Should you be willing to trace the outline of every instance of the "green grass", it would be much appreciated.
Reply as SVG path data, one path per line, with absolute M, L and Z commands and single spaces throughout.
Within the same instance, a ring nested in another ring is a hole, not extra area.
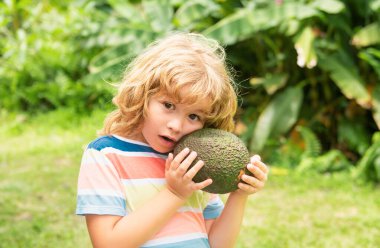
M 250 199 L 243 225 L 239 247 L 292 247 L 327 247 L 342 248 L 353 247 L 374 248 L 380 245 L 380 189 L 355 185 L 350 179 L 349 175 L 344 174 L 324 176 L 310 176 L 294 175 L 291 171 L 286 175 L 280 176 L 272 175 L 265 189 Z
M 81 155 L 85 145 L 96 136 L 96 132 L 102 125 L 105 112 L 96 112 L 91 116 L 79 117 L 67 109 L 52 113 L 28 118 L 22 115 L 0 114 L 0 199 L 0 247 L 91 247 L 83 218 L 75 216 L 76 185 Z M 377 247 L 380 242 L 380 188 L 356 185 L 347 174 L 325 175 L 299 175 L 290 170 L 272 167 L 270 178 L 265 189 L 250 198 L 237 247 L 257 248 L 296 247 L 318 248 L 361 247 Z
M 80 117 L 73 115 L 68 109 L 46 115 L 36 116 L 29 120 L 20 115 L 2 117 L 0 135 L 2 139 L 0 146 L 0 240 L 1 247 L 91 247 L 83 219 L 75 215 L 76 183 L 82 151 L 87 142 L 95 137 L 96 130 L 101 127 L 104 113 L 97 113 L 90 117 Z

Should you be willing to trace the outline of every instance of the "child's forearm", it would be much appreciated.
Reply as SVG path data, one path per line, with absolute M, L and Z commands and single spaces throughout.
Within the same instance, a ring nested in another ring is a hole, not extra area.
M 90 234 L 94 247 L 138 247 L 154 236 L 170 219 L 176 212 L 178 208 L 182 206 L 185 202 L 185 201 L 174 194 L 166 188 L 140 208 L 126 216 L 122 217 L 112 225 L 109 225 L 107 229 L 102 226 L 97 224 L 91 227 L 88 221 L 88 226 Z
M 211 228 L 209 234 L 209 239 L 211 247 L 234 247 L 234 246 L 239 234 L 244 212 L 247 199 L 247 196 L 236 192 L 230 194 L 226 203 L 223 211 L 220 217 L 216 219 Z

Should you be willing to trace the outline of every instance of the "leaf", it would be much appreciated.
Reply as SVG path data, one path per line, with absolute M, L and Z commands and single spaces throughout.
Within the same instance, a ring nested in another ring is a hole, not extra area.
M 249 22 L 248 17 L 248 9 L 241 9 L 235 13 L 223 19 L 212 26 L 211 26 L 202 32 L 205 36 L 215 39 L 222 43 L 222 44 L 227 45 L 233 44 L 246 38 L 252 33 L 252 28 Z
M 347 21 L 347 17 L 345 15 L 341 14 L 337 15 L 325 15 L 324 18 L 324 22 L 327 23 L 328 23 L 330 29 L 333 30 L 342 30 L 339 32 L 344 32 L 350 35 L 353 33 L 352 27 L 353 28 L 354 28 L 351 24 L 351 23 Z M 325 33 L 321 30 L 321 34 L 323 37 Z
M 117 63 L 102 67 L 102 69 L 95 72 L 90 73 L 87 75 L 81 78 L 81 82 L 82 81 L 87 85 L 94 85 L 94 83 L 101 82 L 103 83 L 106 82 L 116 83 L 120 81 L 123 75 L 126 65 L 127 62 L 123 63 Z
M 372 112 L 373 118 L 375 121 L 378 128 L 379 130 L 380 128 L 380 85 L 377 84 L 372 94 L 372 103 L 373 107 Z
M 345 156 L 340 150 L 333 149 L 317 157 L 303 157 L 299 165 L 296 169 L 297 172 L 302 173 L 309 171 L 314 171 L 320 173 L 335 172 L 342 171 L 348 169 L 352 166 Z
M 370 8 L 375 12 L 376 12 L 380 11 L 380 0 L 375 0 L 370 3 Z
M 359 161 L 356 167 L 353 171 L 353 177 L 357 179 L 359 178 L 363 178 L 368 181 L 376 182 L 380 182 L 380 179 L 376 173 L 378 161 L 377 160 L 379 156 L 380 158 L 380 144 L 379 140 L 373 142 L 371 146 L 367 149 L 364 155 Z M 374 137 L 380 133 L 378 132 L 373 135 L 373 137 Z M 375 166 L 375 162 L 376 160 L 376 164 Z
M 124 45 L 119 45 L 121 46 L 112 47 L 104 50 L 93 58 L 90 62 L 89 69 L 91 73 L 97 73 L 105 69 L 106 68 L 116 64 L 119 64 L 125 61 L 129 58 L 134 55 L 130 53 L 128 46 Z
M 270 136 L 274 136 L 282 134 L 288 131 L 296 121 L 298 117 L 299 112 L 303 97 L 303 93 L 301 89 L 297 87 L 291 87 L 276 95 L 270 103 L 266 107 L 259 117 L 254 131 L 253 137 L 251 141 L 251 149 L 257 152 L 261 150 Z
M 294 20 L 298 20 L 298 21 L 315 16 L 319 14 L 316 10 L 302 3 L 296 2 L 285 2 L 279 5 L 273 3 L 263 8 L 255 8 L 249 12 L 249 18 L 252 27 L 255 32 L 271 28 L 277 27 L 285 23 L 289 23 L 289 27 L 290 26 L 294 25 Z
M 296 130 L 300 133 L 305 143 L 305 150 L 302 155 L 302 157 L 306 158 L 307 157 L 317 157 L 321 152 L 321 144 L 319 140 L 312 130 L 309 128 L 302 126 L 297 126 Z
M 325 71 L 329 72 L 331 78 L 340 89 L 345 96 L 349 99 L 354 99 L 360 105 L 364 108 L 370 108 L 371 99 L 369 94 L 364 86 L 361 77 L 357 74 L 357 69 L 348 59 L 348 55 L 343 63 L 342 59 L 335 54 L 328 57 L 321 56 L 319 66 Z
M 331 172 L 336 172 L 340 171 L 345 170 L 352 167 L 351 163 L 350 163 L 341 151 L 336 149 L 333 149 L 328 151 L 324 154 L 320 156 L 315 159 L 315 168 L 318 172 L 322 173 Z
M 176 12 L 174 17 L 180 26 L 187 26 L 196 21 L 208 16 L 213 12 L 218 11 L 219 9 L 218 5 L 213 2 L 214 1 L 206 0 L 197 0 L 193 1 L 188 1 L 181 6 Z
M 154 39 L 156 35 L 155 33 L 137 28 L 133 25 L 131 26 L 127 26 L 122 29 L 112 30 L 111 35 L 109 35 L 108 40 L 104 42 L 110 46 L 92 58 L 89 65 L 89 69 L 91 73 L 97 73 L 104 69 L 119 63 L 125 63 L 132 57 L 136 55 L 141 51 Z M 123 39 L 121 34 L 125 34 Z
M 142 22 L 144 21 L 143 16 L 140 10 L 133 4 L 123 0 L 108 0 L 108 2 L 116 13 L 132 22 Z
M 235 13 L 223 19 L 214 25 L 203 31 L 203 34 L 207 36 L 215 39 L 226 45 L 230 45 L 248 38 L 256 32 L 276 27 L 283 22 L 293 19 L 301 20 L 320 14 L 314 9 L 301 3 L 293 2 L 286 2 L 281 5 L 270 4 L 264 8 L 249 8 L 249 7 L 237 10 Z
M 314 7 L 320 10 L 330 14 L 336 14 L 341 12 L 345 9 L 345 5 L 341 1 L 335 0 L 327 0 L 329 1 L 323 0 L 316 0 L 311 2 L 310 6 Z
M 251 78 L 250 80 L 250 84 L 255 86 L 256 85 L 263 85 L 265 88 L 268 94 L 271 95 L 284 86 L 289 76 L 287 73 L 278 73 L 276 74 L 269 74 L 264 78 Z
M 315 50 L 313 44 L 315 37 L 311 28 L 310 27 L 306 27 L 302 32 L 295 42 L 295 48 L 297 52 L 297 62 L 298 66 L 303 67 L 312 68 L 316 66 L 317 62 L 317 58 Z
M 362 28 L 353 36 L 352 40 L 352 44 L 358 47 L 363 47 L 372 45 L 380 43 L 380 24 L 377 22 L 370 24 Z
M 286 36 L 291 37 L 295 35 L 298 31 L 299 30 L 301 25 L 302 25 L 302 21 L 296 20 L 297 19 L 292 19 L 285 22 L 280 23 L 278 27 L 279 27 L 279 33 L 282 33 Z
M 265 8 L 262 13 L 266 18 L 267 22 L 280 22 L 293 19 L 301 20 L 320 15 L 312 6 L 306 5 L 301 2 L 295 2 L 285 1 L 280 5 L 273 4 Z
M 363 123 L 357 120 L 359 118 L 350 119 L 344 118 L 340 118 L 338 124 L 338 142 L 345 145 L 351 150 L 361 155 L 363 155 L 370 145 L 370 135 L 369 130 L 363 129 Z
M 369 48 L 367 49 L 363 49 L 359 52 L 358 57 L 362 59 L 372 66 L 376 73 L 377 73 L 378 77 L 380 77 L 380 50 L 378 50 L 373 48 Z
M 147 18 L 152 28 L 155 32 L 163 32 L 168 31 L 172 28 L 172 24 L 171 22 L 173 15 L 173 9 L 171 5 L 169 0 L 143 0 L 142 3 L 143 8 Z
M 132 42 L 136 43 L 138 38 L 140 44 L 146 44 L 154 39 L 155 35 L 154 35 L 153 31 L 149 30 L 149 27 L 143 24 L 130 24 L 128 25 L 121 25 L 112 29 L 108 31 L 103 34 L 99 35 L 99 39 L 103 41 L 102 45 L 107 47 L 108 46 L 117 46 L 125 44 Z
M 376 159 L 375 157 L 374 163 L 373 161 L 375 173 L 376 177 L 376 179 L 379 183 L 380 179 L 380 157 L 379 155 Z

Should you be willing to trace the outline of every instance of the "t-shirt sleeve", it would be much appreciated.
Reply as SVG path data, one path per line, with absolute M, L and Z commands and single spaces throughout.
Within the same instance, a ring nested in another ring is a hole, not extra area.
M 76 214 L 81 215 L 91 214 L 108 215 L 114 215 L 123 216 L 127 215 L 126 208 L 126 201 L 121 181 L 118 172 L 106 155 L 99 150 L 92 148 L 87 148 L 84 153 L 82 159 L 78 179 L 77 205 L 76 210 Z
M 206 220 L 209 219 L 214 219 L 220 216 L 221 212 L 223 211 L 224 205 L 224 204 L 219 195 L 215 194 L 210 194 L 209 201 L 206 207 L 203 212 L 203 215 Z

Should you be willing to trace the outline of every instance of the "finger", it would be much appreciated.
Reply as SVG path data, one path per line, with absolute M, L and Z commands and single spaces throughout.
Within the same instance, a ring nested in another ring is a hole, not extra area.
M 210 185 L 211 183 L 212 185 L 212 179 L 208 178 L 210 179 L 207 179 L 203 181 L 198 183 L 194 183 L 193 188 L 195 190 L 200 190 Z
M 261 169 L 261 171 L 263 171 L 266 175 L 269 171 L 269 170 L 268 166 L 264 163 L 260 161 L 257 161 L 253 164 L 255 165 Z
M 201 160 L 199 160 L 196 164 L 187 171 L 184 177 L 186 177 L 186 179 L 190 180 L 194 179 L 193 178 L 204 165 L 204 162 Z
M 242 181 L 251 186 L 255 188 L 259 189 L 264 187 L 264 182 L 259 180 L 256 178 L 251 176 L 243 175 L 241 179 L 242 179 Z
M 252 163 L 255 161 L 261 161 L 261 157 L 260 156 L 256 154 L 257 155 L 252 156 L 251 159 L 250 159 Z
M 255 154 L 252 158 L 251 156 L 251 163 L 257 166 L 263 171 L 265 172 L 263 173 L 268 173 L 269 171 L 269 170 L 265 163 L 261 162 L 261 160 L 260 156 L 256 155 Z
M 252 194 L 257 192 L 258 190 L 258 189 L 251 186 L 247 184 L 243 183 L 239 183 L 238 186 L 238 188 L 248 193 Z
M 171 164 L 171 168 L 175 170 L 175 169 L 179 168 L 178 167 L 181 163 L 186 157 L 189 154 L 190 150 L 189 148 L 187 148 L 183 149 L 180 153 L 179 152 L 173 160 Z
M 258 179 L 262 181 L 266 181 L 267 179 L 267 174 L 264 172 L 258 167 L 251 164 L 248 164 L 247 167 L 250 172 Z
M 185 158 L 177 169 L 178 171 L 181 175 L 185 174 L 192 163 L 197 156 L 197 153 L 194 151 L 193 151 Z
M 165 169 L 166 171 L 169 170 L 170 166 L 171 162 L 172 164 L 173 158 L 173 154 L 171 153 L 170 152 L 166 160 L 165 165 Z

